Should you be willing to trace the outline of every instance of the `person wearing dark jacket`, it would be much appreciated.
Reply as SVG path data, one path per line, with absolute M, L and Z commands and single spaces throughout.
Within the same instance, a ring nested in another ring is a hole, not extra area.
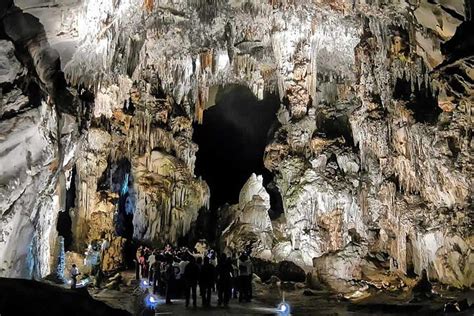
M 186 307 L 190 306 L 189 305 L 191 291 L 192 293 L 193 307 L 196 307 L 196 290 L 200 271 L 195 259 L 193 256 L 189 256 L 189 262 L 186 266 L 184 270 L 184 278 L 186 290 L 185 294 L 186 300 Z
M 196 264 L 198 265 L 199 269 L 199 271 L 201 271 L 203 262 L 203 258 L 200 256 L 198 256 L 196 260 Z M 199 296 L 203 297 L 202 296 L 203 290 L 200 284 L 199 279 L 198 277 L 199 289 Z
M 212 289 L 214 286 L 216 274 L 214 266 L 210 262 L 209 257 L 204 257 L 204 262 L 201 269 L 200 277 L 199 282 L 201 291 L 202 301 L 202 306 L 206 307 L 210 307 Z
M 172 304 L 171 299 L 172 292 L 175 288 L 176 279 L 175 276 L 175 270 L 173 265 L 173 261 L 172 257 L 168 257 L 167 264 L 165 272 L 166 286 L 166 304 Z
M 226 254 L 222 254 L 216 268 L 217 272 L 217 279 L 218 301 L 218 306 L 222 305 L 227 306 L 230 299 L 231 293 L 231 286 L 232 274 L 233 272 L 231 262 L 227 258 Z
M 161 262 L 157 260 L 155 260 L 155 262 L 153 264 L 153 293 L 156 294 L 158 293 L 159 286 L 160 278 L 161 272 L 160 268 L 161 266 Z

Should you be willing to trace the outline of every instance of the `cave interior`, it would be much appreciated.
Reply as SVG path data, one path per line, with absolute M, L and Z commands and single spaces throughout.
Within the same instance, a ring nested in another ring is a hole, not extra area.
M 330 314 L 441 314 L 454 311 L 470 314 L 474 311 L 473 156 L 474 49 L 472 0 L 307 1 L 303 0 L 2 0 L 0 4 L 0 315 L 142 315 L 155 312 L 185 315 L 202 312 L 165 304 L 136 276 L 149 268 L 139 264 L 142 248 L 154 249 L 164 269 L 170 256 L 174 261 L 225 254 L 235 263 L 235 279 L 239 278 L 240 254 L 249 255 L 252 266 L 253 302 L 247 306 L 231 299 L 231 311 L 253 315 L 312 315 L 324 311 Z M 71 289 L 73 264 L 80 272 L 77 289 Z M 215 308 L 203 312 L 222 316 L 223 310 Z

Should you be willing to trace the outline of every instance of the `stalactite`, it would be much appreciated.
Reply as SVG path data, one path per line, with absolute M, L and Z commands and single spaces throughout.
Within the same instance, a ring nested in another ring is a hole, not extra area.
M 154 5 L 154 0 L 145 0 L 144 5 L 147 12 L 150 13 L 153 11 Z

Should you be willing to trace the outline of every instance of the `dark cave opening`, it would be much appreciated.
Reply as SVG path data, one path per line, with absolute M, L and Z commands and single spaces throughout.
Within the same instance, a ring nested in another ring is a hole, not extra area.
M 201 176 L 208 183 L 211 193 L 209 219 L 209 228 L 217 228 L 217 209 L 225 203 L 234 204 L 238 202 L 240 190 L 252 173 L 263 175 L 265 188 L 272 182 L 273 176 L 264 166 L 263 157 L 265 146 L 272 137 L 273 126 L 277 123 L 276 114 L 280 106 L 280 101 L 277 95 L 268 94 L 260 102 L 246 86 L 231 85 L 219 89 L 216 100 L 216 105 L 204 111 L 203 125 L 195 124 L 193 139 L 199 146 L 196 162 L 196 175 Z M 269 192 L 271 199 L 273 212 L 281 213 L 282 206 L 278 206 L 278 192 L 270 188 Z M 215 236 L 203 236 L 213 240 Z M 216 229 L 205 229 L 210 232 Z
M 432 91 L 428 87 L 415 85 L 413 90 L 409 81 L 398 78 L 394 88 L 393 97 L 400 100 L 406 101 L 406 107 L 413 112 L 413 116 L 416 122 L 432 124 L 437 122 L 439 114 L 441 114 L 442 110 L 438 105 L 437 98 Z
M 119 197 L 116 211 L 114 219 L 116 232 L 117 235 L 126 238 L 126 242 L 123 253 L 124 258 L 124 262 L 127 267 L 132 267 L 134 263 L 133 262 L 136 249 L 136 246 L 133 240 L 133 214 L 135 206 L 135 194 L 133 191 L 133 179 L 131 173 L 131 164 L 129 160 L 125 158 L 121 158 L 115 165 L 115 169 L 112 171 L 111 178 L 112 190 L 119 193 Z
M 75 184 L 76 176 L 76 167 L 73 167 L 71 174 L 70 185 L 66 192 L 66 196 L 65 211 L 59 212 L 56 227 L 59 236 L 62 236 L 64 239 L 64 247 L 65 251 L 69 251 L 73 241 L 72 226 L 72 220 L 70 214 L 71 209 L 75 207 L 76 191 L 76 182 Z
M 133 179 L 131 171 L 132 167 L 129 159 L 124 157 L 114 161 L 109 157 L 107 167 L 99 179 L 97 186 L 97 191 L 101 191 L 105 192 L 110 191 L 118 194 L 118 198 L 114 198 L 115 207 L 114 220 L 114 234 L 127 239 L 123 251 L 123 258 L 126 267 L 133 267 L 133 261 L 137 245 L 133 238 L 133 215 L 135 207 L 135 192 L 133 188 Z
M 415 272 L 414 263 L 414 258 L 413 245 L 409 236 L 407 234 L 406 239 L 406 272 L 407 276 L 411 277 L 415 277 L 417 276 Z
M 272 181 L 266 185 L 266 189 L 270 197 L 270 202 L 271 208 L 269 212 L 270 219 L 273 220 L 277 219 L 284 212 L 282 196 L 277 186 L 274 181 Z
M 123 158 L 110 165 L 110 182 L 111 190 L 118 193 L 119 195 L 116 212 L 114 220 L 115 224 L 116 234 L 129 240 L 131 240 L 133 236 L 133 221 L 134 197 L 133 192 L 131 192 L 132 183 L 131 174 L 131 164 L 129 160 L 125 158 Z
M 330 139 L 335 139 L 339 137 L 343 137 L 347 145 L 355 148 L 350 124 L 348 114 L 343 112 L 341 113 L 334 112 L 330 113 L 319 112 L 316 117 L 317 131 L 314 133 Z

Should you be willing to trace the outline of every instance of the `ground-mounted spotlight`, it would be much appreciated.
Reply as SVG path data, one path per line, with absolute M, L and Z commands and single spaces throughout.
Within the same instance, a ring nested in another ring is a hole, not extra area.
M 144 290 L 149 288 L 150 286 L 150 282 L 146 279 L 142 279 L 140 282 L 140 288 Z
M 286 302 L 284 301 L 280 303 L 277 308 L 277 314 L 280 316 L 289 316 L 291 311 L 290 305 Z
M 159 302 L 159 297 L 154 294 L 148 294 L 145 298 L 145 303 L 146 307 L 151 309 L 155 309 Z
M 81 280 L 76 284 L 77 289 L 78 288 L 86 287 L 90 282 L 91 284 L 91 280 L 90 278 L 86 278 Z

